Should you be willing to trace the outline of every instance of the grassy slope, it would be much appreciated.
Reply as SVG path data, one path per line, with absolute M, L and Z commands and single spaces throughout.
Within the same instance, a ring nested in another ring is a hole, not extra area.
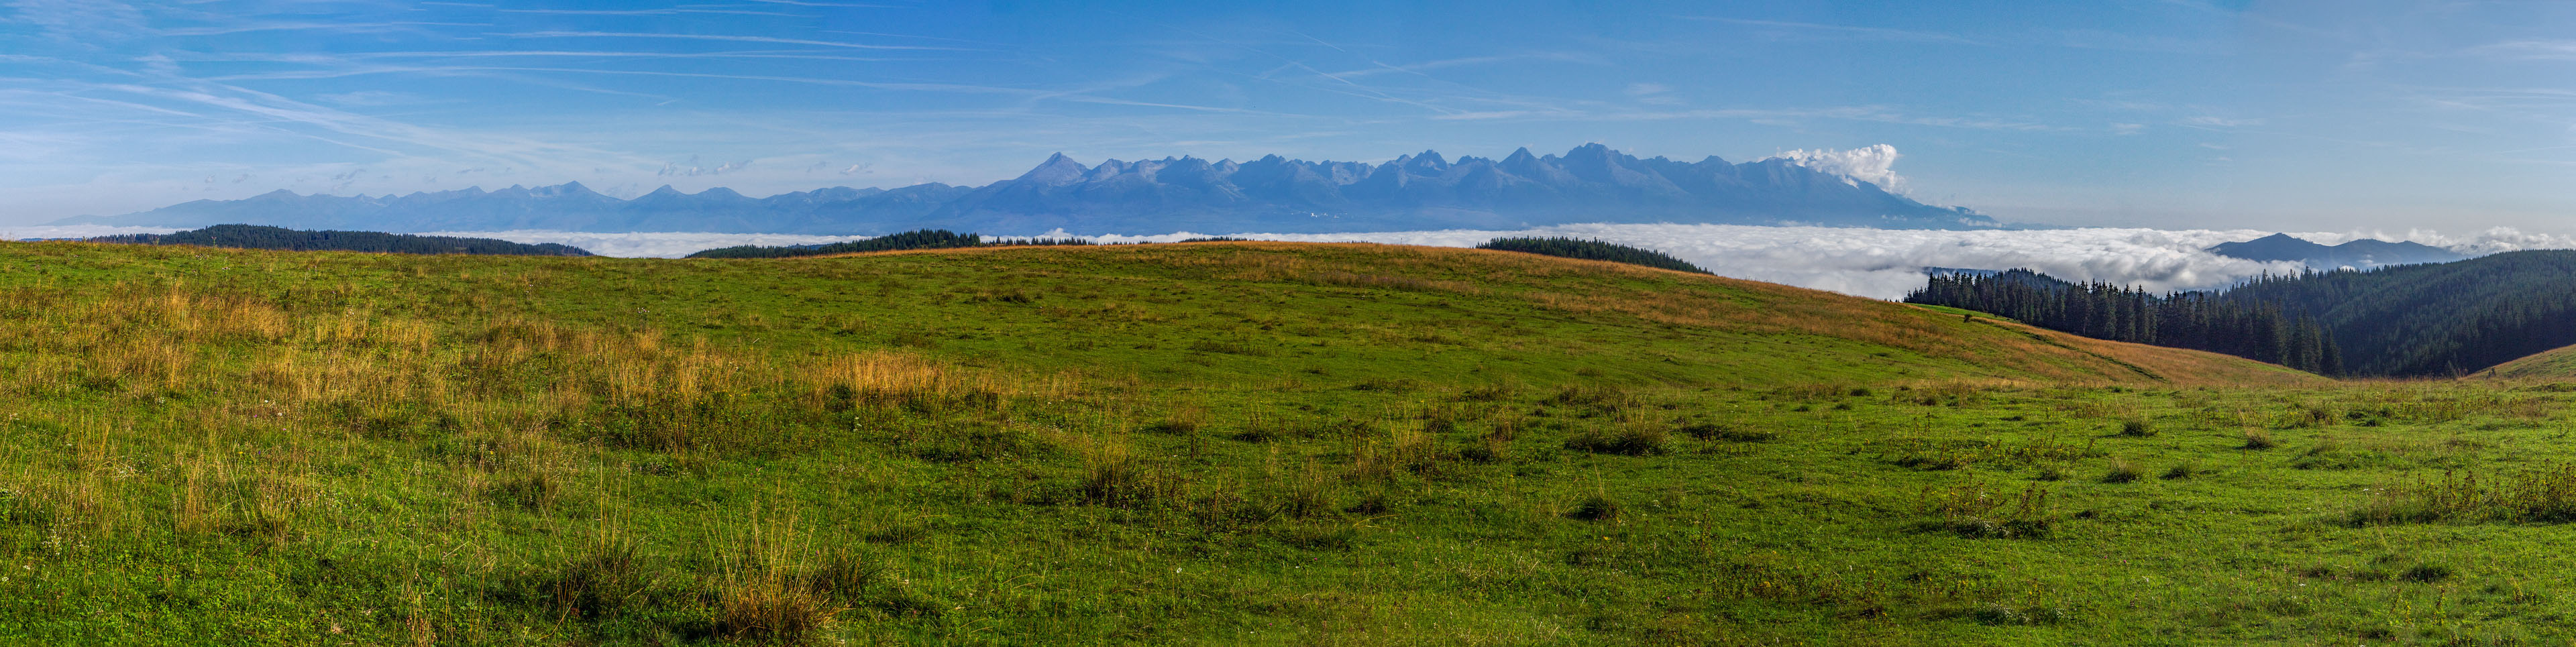
M 938 303 L 904 302 L 901 308 L 944 320 L 964 316 L 1050 350 L 1043 356 L 1009 356 L 1014 364 L 1139 367 L 1187 382 L 1293 372 L 1321 362 L 1362 366 L 1369 374 L 1468 383 L 1494 378 L 1475 374 L 1478 362 L 1510 362 L 1508 376 L 1541 383 L 1566 379 L 1589 358 L 1611 359 L 1591 369 L 1617 372 L 1610 377 L 1700 385 L 1772 385 L 1815 382 L 1894 382 L 1980 379 L 2104 383 L 2294 383 L 2315 379 L 2296 372 L 2209 354 L 2095 340 L 1984 318 L 1971 322 L 1908 306 L 1785 286 L 1596 262 L 1472 250 L 1355 244 L 1215 243 L 1101 248 L 1012 248 L 857 255 L 874 259 L 933 258 L 939 270 L 972 276 L 976 294 L 1018 291 L 1043 298 L 1077 274 L 1093 289 L 1074 291 L 1075 300 L 1107 310 L 1148 304 L 1172 315 L 1118 323 L 1109 329 L 1064 323 L 1102 321 L 1083 307 L 1035 301 L 1039 308 L 942 308 Z M 1245 342 L 1255 353 L 1222 366 L 1192 366 L 1186 345 L 1171 342 L 1206 337 Z M 790 266 L 780 274 L 846 279 L 851 266 Z M 917 277 L 923 265 L 868 267 Z M 1010 353 L 1009 344 L 968 345 L 977 353 Z
M 2438 469 L 2473 469 L 2498 482 L 2562 459 L 2565 395 L 2476 385 L 2340 384 L 2219 356 L 2068 338 L 2003 322 L 1755 283 L 1519 255 L 1379 246 L 1252 244 L 1016 249 L 749 262 L 420 257 L 17 244 L 0 250 L 0 572 L 0 642 L 563 644 L 812 638 L 895 643 L 1512 644 L 2324 643 L 2565 638 L 2552 589 L 2563 527 L 2488 514 L 2514 497 L 2429 498 Z
M 2474 373 L 2467 377 L 2520 381 L 2559 380 L 2576 379 L 2576 347 L 2563 347 L 2512 360 Z

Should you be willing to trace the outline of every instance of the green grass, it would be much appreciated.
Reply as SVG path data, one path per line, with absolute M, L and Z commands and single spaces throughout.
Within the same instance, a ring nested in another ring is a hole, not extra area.
M 2081 340 L 1948 313 L 1710 277 L 1460 250 L 1270 244 L 990 250 L 771 261 L 461 258 L 0 244 L 0 644 L 1846 644 L 2557 643 L 2570 639 L 2561 604 L 2569 393 L 2499 382 L 2333 383 L 2230 358 Z

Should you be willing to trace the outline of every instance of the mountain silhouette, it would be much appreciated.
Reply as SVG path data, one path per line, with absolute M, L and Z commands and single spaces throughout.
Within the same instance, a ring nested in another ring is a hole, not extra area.
M 1292 160 L 1274 155 L 1243 163 L 1183 157 L 1135 161 L 1106 160 L 1089 167 L 1058 153 L 1018 177 L 975 188 L 933 183 L 886 190 L 838 187 L 752 198 L 722 187 L 686 194 L 667 186 L 628 201 L 602 195 L 580 184 L 484 191 L 479 188 L 382 197 L 302 195 L 283 190 L 239 200 L 201 200 L 116 217 L 82 216 L 53 223 L 185 227 L 240 223 L 306 228 L 416 232 L 533 229 L 602 232 L 649 231 L 833 234 L 880 234 L 926 228 L 1022 235 L 1048 232 L 1149 234 L 1179 231 L 1309 233 L 1463 228 L 1510 229 L 1572 223 L 1629 222 L 1954 228 L 1995 227 L 1992 219 L 1967 209 L 1930 206 L 1865 182 L 1775 158 L 1736 164 L 1712 156 L 1696 162 L 1632 156 L 1591 143 L 1561 155 L 1538 156 L 1524 148 L 1498 160 L 1469 156 L 1451 160 L 1432 150 L 1377 163 Z

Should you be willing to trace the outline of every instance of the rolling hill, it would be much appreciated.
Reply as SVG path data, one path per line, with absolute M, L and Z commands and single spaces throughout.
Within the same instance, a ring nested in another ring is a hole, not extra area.
M 1255 354 L 1228 363 L 1270 365 L 1277 356 L 1367 354 L 1350 360 L 1380 366 L 1372 371 L 1447 382 L 1465 376 L 1440 364 L 1498 362 L 1519 365 L 1518 375 L 1574 379 L 1560 358 L 1599 356 L 1657 358 L 1641 367 L 1594 369 L 1628 379 L 1745 386 L 1817 381 L 1879 384 L 1955 380 L 2013 380 L 2114 384 L 2315 383 L 2311 375 L 2222 355 L 2091 339 L 1989 318 L 1970 320 L 1948 313 L 1821 291 L 1613 263 L 1467 249 L 1359 244 L 1224 242 L 1133 246 L 913 250 L 839 256 L 943 263 L 950 271 L 1003 276 L 1037 265 L 1070 275 L 1119 277 L 1133 299 L 1155 294 L 1195 294 L 1197 284 L 1232 286 L 1268 298 L 1233 305 L 1277 314 L 1237 314 L 1268 325 L 1267 332 L 1244 334 Z M 1149 325 L 1116 332 L 1076 329 L 1057 337 L 1030 320 L 1007 336 L 1045 346 L 1134 336 L 1137 344 L 1209 334 L 1206 326 Z M 1327 298 L 1338 288 L 1387 290 L 1378 309 L 1309 319 L 1305 315 L 1359 308 Z M 1447 350 L 1412 362 L 1362 341 L 1371 339 Z M 916 306 L 929 318 L 968 317 L 998 328 L 1010 320 Z M 1133 360 L 1097 356 L 1075 364 L 1114 365 Z M 1561 332 L 1578 321 L 1587 334 L 1568 336 Z M 1514 312 L 1559 313 L 1535 321 Z M 998 280 L 994 291 L 1018 287 Z
M 1852 644 L 2285 643 L 2436 635 L 2472 644 L 2563 639 L 2549 596 L 2515 592 L 2557 578 L 2548 474 L 2516 466 L 2571 454 L 2554 440 L 2570 395 L 2458 383 L 2343 383 L 2227 356 L 2078 338 L 1979 315 L 1631 265 L 1484 250 L 1353 244 L 1217 242 L 1130 246 L 994 247 L 749 260 L 395 255 L 40 243 L 0 247 L 0 588 L 0 638 L 30 643 L 231 644 L 1029 644 Z M 2539 498 L 2448 498 L 2405 484 L 2448 468 Z
M 2513 381 L 2540 381 L 2561 382 L 2576 381 L 2576 345 L 2543 351 L 2488 367 L 2467 377 Z

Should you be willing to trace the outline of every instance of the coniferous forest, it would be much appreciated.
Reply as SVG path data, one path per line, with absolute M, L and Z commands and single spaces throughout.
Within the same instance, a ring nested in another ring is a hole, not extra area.
M 1908 295 L 1905 302 L 1962 308 L 2008 317 L 2040 327 L 2097 338 L 2218 352 L 2329 375 L 2345 373 L 2339 346 L 2316 317 L 2269 301 L 2206 292 L 2152 293 L 2139 288 L 2101 283 L 2072 283 L 2027 270 L 2018 269 L 1987 275 L 1964 273 L 1935 274 L 1924 288 Z
M 2335 375 L 2407 377 L 2464 375 L 2524 356 L 2576 344 L 2576 250 L 2536 250 L 2498 254 L 2455 262 L 2260 277 L 2227 290 L 2152 295 L 2136 289 L 2104 284 L 2074 284 L 2022 269 L 1987 276 L 1937 275 L 1906 301 L 1990 312 L 2052 329 L 2094 337 L 2214 351 Z
M 2445 376 L 2465 374 L 2535 353 L 2576 343 L 2576 250 L 2537 250 L 2505 253 L 2450 263 L 2395 266 L 2363 271 L 2339 271 L 2260 279 L 2226 292 L 2227 299 L 2279 304 L 2284 310 L 2314 316 L 2333 332 L 2351 374 L 2385 376 Z
M 1595 240 L 1566 237 L 1509 237 L 1494 239 L 1476 247 L 1480 249 L 1520 252 L 1571 258 L 1617 262 L 1688 272 L 1707 274 L 1707 270 L 1667 254 L 1647 249 Z

